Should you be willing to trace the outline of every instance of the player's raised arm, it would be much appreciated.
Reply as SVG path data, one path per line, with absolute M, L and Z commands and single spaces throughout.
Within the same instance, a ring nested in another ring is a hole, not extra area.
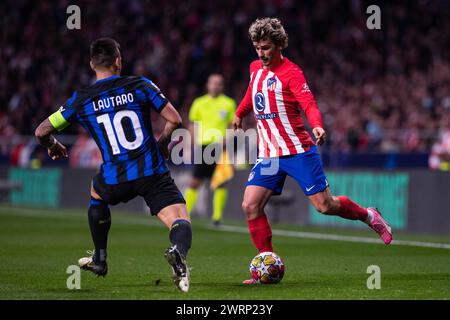
M 53 160 L 57 160 L 63 157 L 68 157 L 67 148 L 57 140 L 52 134 L 58 130 L 52 125 L 48 117 L 39 125 L 35 131 L 35 135 L 40 144 L 48 149 L 48 154 Z
M 289 88 L 304 111 L 307 118 L 310 124 L 313 129 L 313 133 L 316 139 L 316 143 L 321 146 L 325 141 L 326 134 L 323 128 L 322 120 L 322 116 L 320 111 L 316 103 L 313 95 L 310 90 L 302 71 L 298 70 L 293 77 L 289 80 Z
M 158 144 L 163 155 L 167 159 L 169 156 L 169 144 L 171 140 L 171 135 L 174 130 L 182 125 L 182 118 L 178 112 L 170 102 L 167 102 L 166 106 L 161 110 L 160 114 L 166 121 L 165 127 L 158 141 Z
M 75 105 L 77 101 L 77 91 L 75 91 L 71 97 L 55 112 L 42 122 L 35 131 L 35 135 L 40 144 L 48 149 L 48 154 L 53 160 L 57 160 L 63 157 L 68 157 L 67 148 L 57 140 L 52 134 L 58 131 L 60 131 L 66 128 L 74 118 L 76 112 Z

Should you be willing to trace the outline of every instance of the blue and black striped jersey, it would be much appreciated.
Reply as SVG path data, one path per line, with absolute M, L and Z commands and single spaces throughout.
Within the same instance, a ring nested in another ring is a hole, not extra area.
M 73 122 L 81 124 L 89 133 L 97 144 L 102 154 L 103 162 L 100 170 L 106 184 L 116 184 L 134 180 L 143 177 L 167 172 L 168 170 L 153 133 L 150 113 L 152 109 L 159 112 L 165 107 L 168 101 L 154 83 L 143 77 L 128 77 L 112 76 L 96 82 L 92 85 L 74 92 L 71 98 L 57 111 L 49 119 L 55 128 L 61 130 Z

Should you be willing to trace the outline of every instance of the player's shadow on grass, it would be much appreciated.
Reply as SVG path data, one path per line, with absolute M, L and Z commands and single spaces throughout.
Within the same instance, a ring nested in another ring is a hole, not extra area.
M 166 280 L 160 280 L 159 282 L 155 281 L 150 281 L 144 282 L 139 284 L 133 283 L 128 284 L 124 283 L 114 285 L 115 288 L 122 289 L 126 290 L 133 289 L 147 293 L 154 293 L 158 294 L 167 293 L 179 292 L 170 279 Z
M 219 287 L 222 289 L 230 288 L 229 289 L 247 288 L 260 287 L 270 287 L 277 288 L 275 287 L 292 288 L 297 288 L 306 282 L 298 281 L 282 282 L 278 284 L 274 284 L 262 285 L 261 284 L 249 285 L 243 284 L 239 279 L 235 282 L 211 282 L 193 283 L 191 287 L 200 288 L 204 288 Z
M 283 289 L 305 289 L 303 290 L 315 289 L 326 286 L 332 288 L 342 288 L 350 285 L 356 281 L 365 281 L 365 278 L 361 280 L 359 276 L 353 275 L 342 275 L 338 278 L 334 276 L 332 277 L 323 277 L 320 275 L 316 275 L 312 277 L 284 279 L 279 283 L 277 284 L 269 284 L 263 285 L 259 284 L 251 285 L 246 285 L 241 283 L 231 284 L 227 284 L 231 287 L 236 288 L 243 288 L 247 287 L 251 288 L 255 287 L 260 288 L 273 288 L 274 290 Z

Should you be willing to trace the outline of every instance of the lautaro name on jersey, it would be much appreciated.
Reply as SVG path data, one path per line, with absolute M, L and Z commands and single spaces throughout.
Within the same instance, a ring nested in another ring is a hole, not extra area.
M 93 104 L 94 111 L 99 111 L 110 107 L 114 107 L 118 106 L 125 105 L 128 103 L 132 103 L 134 101 L 134 97 L 132 93 L 127 93 L 129 94 L 123 94 L 102 99 L 98 100 L 97 102 L 95 101 L 92 102 Z

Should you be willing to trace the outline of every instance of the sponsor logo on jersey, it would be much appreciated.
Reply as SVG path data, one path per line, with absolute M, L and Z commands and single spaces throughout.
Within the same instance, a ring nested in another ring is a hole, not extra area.
M 265 98 L 263 93 L 261 92 L 257 92 L 254 97 L 254 101 L 255 109 L 259 112 L 263 112 L 265 109 Z
M 266 114 L 256 114 L 255 117 L 258 121 L 259 120 L 273 119 L 277 118 L 277 114 L 275 113 L 268 113 Z

